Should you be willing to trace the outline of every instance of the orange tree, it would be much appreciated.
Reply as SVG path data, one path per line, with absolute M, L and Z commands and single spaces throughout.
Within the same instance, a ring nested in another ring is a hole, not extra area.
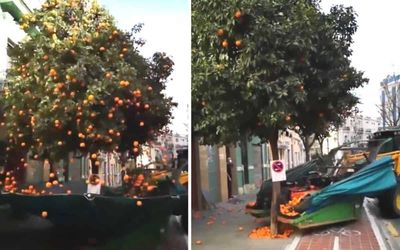
M 336 128 L 343 123 L 346 118 L 355 110 L 358 103 L 358 98 L 350 91 L 362 85 L 369 80 L 364 78 L 362 73 L 351 66 L 349 58 L 352 53 L 350 47 L 353 42 L 352 36 L 356 32 L 357 28 L 355 13 L 351 7 L 345 8 L 342 6 L 334 6 L 329 13 L 320 16 L 313 28 L 315 36 L 312 37 L 313 48 L 308 54 L 307 63 L 299 65 L 304 73 L 303 83 L 300 88 L 306 93 L 305 101 L 300 103 L 293 108 L 290 119 L 290 124 L 292 128 L 297 126 L 297 131 L 302 139 L 305 147 L 306 155 L 306 160 L 309 160 L 309 154 L 310 148 L 316 139 L 321 144 L 324 138 L 329 135 L 330 130 Z
M 52 161 L 68 158 L 68 152 L 79 152 L 85 155 L 90 154 L 94 174 L 98 171 L 97 153 L 101 150 L 108 151 L 129 152 L 135 156 L 139 154 L 140 145 L 150 139 L 170 122 L 171 109 L 175 104 L 163 94 L 167 80 L 172 71 L 173 61 L 163 53 L 155 53 L 151 59 L 144 59 L 137 50 L 143 44 L 142 40 L 135 38 L 134 34 L 140 31 L 141 25 L 135 26 L 131 32 L 123 32 L 116 27 L 113 19 L 104 8 L 100 7 L 95 1 L 77 0 L 62 1 L 54 0 L 47 0 L 40 9 L 23 17 L 20 23 L 22 29 L 34 31 L 20 43 L 10 50 L 10 66 L 7 72 L 7 85 L 4 102 L 9 145 L 8 150 L 24 154 L 31 152 L 34 159 L 47 158 Z
M 293 1 L 280 0 L 256 1 L 251 0 L 226 2 L 198 0 L 192 2 L 192 106 L 193 132 L 204 144 L 231 143 L 242 141 L 244 146 L 250 136 L 256 136 L 270 143 L 273 159 L 278 159 L 278 142 L 279 130 L 297 126 L 304 132 L 306 123 L 315 123 L 325 117 L 323 125 L 332 121 L 325 113 L 328 108 L 334 113 L 344 113 L 353 107 L 358 100 L 349 91 L 365 82 L 359 77 L 363 75 L 351 68 L 349 61 L 351 36 L 354 32 L 355 22 L 352 10 L 337 8 L 327 15 L 321 12 L 316 1 L 297 0 Z M 272 232 L 276 233 L 276 202 L 280 187 L 278 183 L 274 183 L 274 193 L 271 211 Z M 316 116 L 306 110 L 316 105 L 322 105 Z M 241 154 L 245 168 L 245 183 L 249 179 L 246 173 L 246 157 Z M 329 126 L 310 127 L 311 133 L 317 133 L 319 129 Z M 340 81 L 344 74 L 354 73 L 345 81 Z M 328 59 L 333 56 L 336 64 L 331 67 Z M 340 102 L 346 103 L 335 108 L 329 108 Z M 329 40 L 333 40 L 326 45 L 321 42 Z M 344 94 L 350 96 L 347 103 Z

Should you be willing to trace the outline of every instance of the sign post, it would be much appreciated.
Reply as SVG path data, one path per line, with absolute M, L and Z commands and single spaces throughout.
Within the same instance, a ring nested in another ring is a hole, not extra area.
M 272 181 L 275 182 L 285 181 L 286 179 L 286 168 L 284 162 L 281 160 L 276 160 L 271 162 L 271 173 Z
M 272 190 L 271 211 L 271 233 L 274 234 L 278 234 L 278 223 L 277 218 L 279 206 L 278 202 L 281 189 L 280 181 L 285 181 L 286 179 L 286 170 L 284 162 L 281 160 L 273 160 L 270 165 L 270 169 L 272 181 Z

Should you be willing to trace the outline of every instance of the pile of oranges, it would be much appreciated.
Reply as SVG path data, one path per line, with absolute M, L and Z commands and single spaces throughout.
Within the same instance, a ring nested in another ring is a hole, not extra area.
M 299 204 L 300 204 L 301 200 L 308 194 L 306 193 L 304 193 L 304 194 L 293 197 L 288 203 L 284 204 L 280 204 L 280 213 L 287 216 L 293 217 L 298 215 L 299 213 L 295 211 L 294 212 L 294 207 Z
M 6 172 L 6 176 L 4 180 L 4 185 L 3 188 L 5 192 L 8 192 L 13 193 L 17 191 L 17 183 L 14 176 L 11 175 L 11 172 Z M 0 185 L 3 185 L 3 183 L 0 182 Z
M 288 238 L 293 232 L 293 230 L 287 229 L 281 234 L 277 234 L 273 235 L 269 227 L 265 226 L 266 227 L 262 227 L 254 229 L 252 231 L 249 235 L 248 237 L 251 239 L 270 238 Z

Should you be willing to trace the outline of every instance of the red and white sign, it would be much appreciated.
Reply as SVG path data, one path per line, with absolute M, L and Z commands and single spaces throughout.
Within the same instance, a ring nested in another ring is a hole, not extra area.
M 285 181 L 286 179 L 286 168 L 285 163 L 281 160 L 274 160 L 276 161 L 272 161 L 270 165 L 271 167 L 271 177 L 273 182 Z

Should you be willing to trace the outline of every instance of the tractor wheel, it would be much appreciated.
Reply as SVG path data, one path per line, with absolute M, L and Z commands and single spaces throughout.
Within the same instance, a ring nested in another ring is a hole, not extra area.
M 378 197 L 379 203 L 379 207 L 383 216 L 394 217 L 400 217 L 400 184 L 399 184 L 394 188 L 389 190 L 382 194 Z

